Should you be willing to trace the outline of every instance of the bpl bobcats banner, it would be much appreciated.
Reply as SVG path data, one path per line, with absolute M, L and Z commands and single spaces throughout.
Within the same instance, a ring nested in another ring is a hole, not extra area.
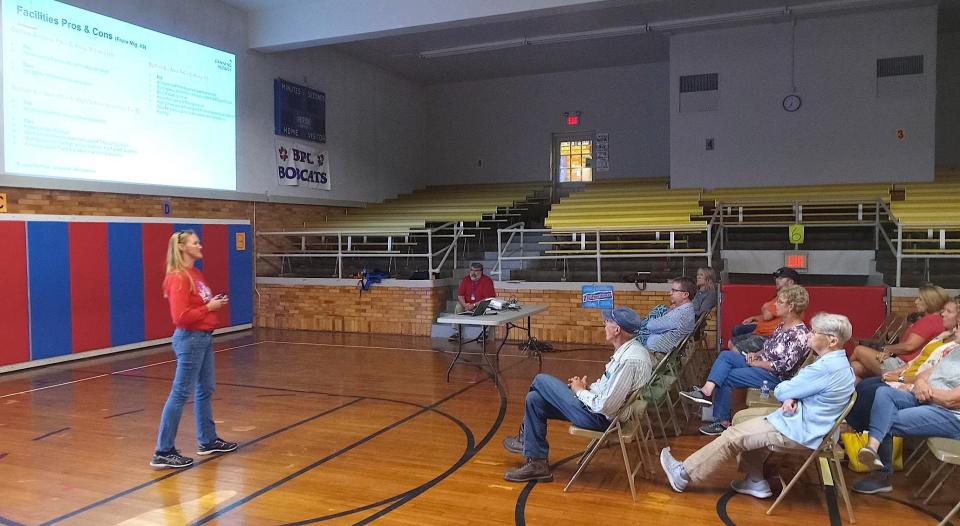
M 276 157 L 278 184 L 284 186 L 302 186 L 330 191 L 331 187 L 327 151 L 320 146 L 298 141 L 282 139 L 278 137 L 275 141 L 276 145 L 275 151 Z

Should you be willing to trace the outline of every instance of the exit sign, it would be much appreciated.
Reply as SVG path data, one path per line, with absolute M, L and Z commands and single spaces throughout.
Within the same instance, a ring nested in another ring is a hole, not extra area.
M 568 126 L 578 126 L 580 122 L 580 115 L 576 114 L 571 114 L 566 117 L 566 122 Z
M 806 270 L 808 267 L 808 257 L 807 253 L 803 252 L 801 253 L 785 253 L 784 266 L 787 267 L 799 270 Z

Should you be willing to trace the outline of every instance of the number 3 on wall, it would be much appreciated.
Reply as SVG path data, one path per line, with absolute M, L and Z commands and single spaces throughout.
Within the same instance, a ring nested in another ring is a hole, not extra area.
M 901 141 L 905 139 L 905 130 L 903 129 L 897 129 L 896 131 L 896 135 L 897 139 Z

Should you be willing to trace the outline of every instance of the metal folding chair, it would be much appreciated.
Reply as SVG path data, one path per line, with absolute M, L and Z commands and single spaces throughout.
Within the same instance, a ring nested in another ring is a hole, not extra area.
M 569 431 L 571 435 L 587 437 L 592 439 L 578 460 L 578 469 L 564 488 L 564 492 L 568 491 L 590 462 L 598 450 L 611 442 L 614 436 L 618 439 L 633 500 L 637 500 L 635 484 L 635 475 L 644 468 L 644 478 L 649 478 L 648 472 L 652 469 L 651 459 L 655 452 L 655 444 L 652 452 L 649 448 L 649 441 L 655 438 L 647 410 L 648 402 L 640 397 L 643 388 L 639 388 L 630 393 L 614 420 L 605 431 L 590 430 L 571 425 Z M 631 465 L 627 447 L 631 442 L 637 445 L 637 459 L 635 465 Z
M 838 434 L 839 427 L 852 408 L 857 398 L 855 391 L 846 407 L 839 416 L 830 430 L 824 437 L 818 447 L 810 453 L 807 459 L 788 484 L 783 489 L 773 504 L 767 511 L 767 515 L 771 515 L 775 509 L 782 501 L 815 459 L 820 459 L 821 472 L 830 483 L 835 480 L 839 484 L 839 488 L 847 510 L 850 523 L 856 523 L 849 494 L 843 475 L 843 469 L 839 461 L 843 458 L 843 449 L 838 446 L 835 438 Z M 805 450 L 791 449 L 771 448 L 773 451 L 794 454 L 800 453 Z

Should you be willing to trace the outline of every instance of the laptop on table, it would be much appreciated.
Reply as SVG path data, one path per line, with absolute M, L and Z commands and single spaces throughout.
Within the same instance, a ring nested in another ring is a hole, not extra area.
M 472 311 L 468 310 L 460 313 L 459 314 L 463 316 L 470 316 L 475 317 L 484 315 L 492 299 L 486 299 L 479 302 Z

